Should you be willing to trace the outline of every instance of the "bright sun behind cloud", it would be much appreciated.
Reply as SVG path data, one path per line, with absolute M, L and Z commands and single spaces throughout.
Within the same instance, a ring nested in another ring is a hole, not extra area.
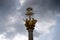
M 21 7 L 22 5 L 23 7 L 23 5 L 26 0 L 20 0 Z

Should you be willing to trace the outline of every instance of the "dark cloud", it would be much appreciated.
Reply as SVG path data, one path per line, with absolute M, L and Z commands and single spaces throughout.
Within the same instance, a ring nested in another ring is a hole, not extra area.
M 27 0 L 26 2 L 28 3 L 25 3 L 24 7 L 31 6 L 34 8 L 35 8 L 35 10 L 39 12 L 44 11 L 42 12 L 47 12 L 47 10 L 56 11 L 56 12 L 60 12 L 59 9 L 60 11 L 60 0 Z
M 60 8 L 60 0 L 42 0 L 41 5 L 42 5 L 47 8 L 49 9 L 50 8 L 52 10 L 56 10 L 57 12 Z
M 18 0 L 0 0 L 0 16 L 5 16 L 10 14 L 15 11 L 17 6 L 19 6 L 16 4 L 19 4 Z
M 0 26 L 0 34 L 4 32 L 6 32 L 5 26 L 3 29 L 3 26 Z
M 59 11 L 60 13 L 60 1 L 58 0 L 27 0 L 22 7 L 20 11 L 21 11 L 22 15 L 24 16 L 24 15 L 26 11 L 25 11 L 27 7 L 31 6 L 32 7 L 35 14 L 35 18 L 38 17 L 36 18 L 42 20 L 46 21 L 44 20 L 49 20 L 47 21 L 51 20 L 55 20 L 56 16 L 56 15 L 60 14 Z M 24 12 L 23 13 L 23 11 L 24 11 Z M 38 20 L 38 21 L 39 21 L 40 20 Z
M 16 8 L 18 5 L 16 4 L 19 4 L 18 0 L 0 0 L 0 33 L 7 31 L 6 30 L 6 25 L 5 25 L 8 21 L 8 17 L 9 15 L 14 13 L 15 10 L 16 12 Z
M 40 17 L 37 19 L 41 19 L 39 18 L 43 19 L 45 16 L 45 20 L 46 19 L 50 20 L 51 17 L 53 19 L 55 16 L 55 14 L 53 14 L 55 10 L 56 11 L 59 12 L 60 8 L 60 0 L 27 0 L 24 5 L 23 5 L 19 11 L 20 11 L 23 17 L 26 12 L 26 8 L 29 6 L 32 6 L 30 7 L 34 8 L 34 11 L 36 14 L 37 15 Z M 8 22 L 8 18 L 7 15 L 8 17 L 11 13 L 11 15 L 14 14 L 15 10 L 16 12 L 16 8 L 19 4 L 18 0 L 0 0 L 0 33 L 1 33 L 8 31 L 5 29 L 7 28 L 5 24 Z M 26 34 L 26 27 L 25 29 L 24 24 L 21 24 L 21 21 L 18 21 L 14 24 L 11 25 L 16 29 L 16 33 L 25 34 Z M 9 38 L 15 35 L 15 32 L 8 32 L 6 36 Z M 34 36 L 38 37 L 40 34 L 39 32 L 35 31 L 34 32 Z M 51 11 L 50 12 L 50 10 L 51 10 Z M 48 15 L 48 16 L 47 17 L 47 15 Z M 35 15 L 35 17 L 36 17 L 36 16 Z M 10 26 L 9 25 L 9 27 L 10 27 Z

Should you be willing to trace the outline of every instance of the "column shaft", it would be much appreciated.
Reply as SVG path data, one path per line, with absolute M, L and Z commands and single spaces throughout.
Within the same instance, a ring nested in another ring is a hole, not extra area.
M 33 40 L 33 30 L 28 30 L 28 35 L 29 39 L 27 40 Z

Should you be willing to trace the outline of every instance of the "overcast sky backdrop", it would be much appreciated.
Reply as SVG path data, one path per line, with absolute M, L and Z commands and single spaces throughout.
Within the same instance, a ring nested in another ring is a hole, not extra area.
M 24 19 L 27 17 L 25 16 L 26 10 L 27 7 L 32 7 L 33 9 L 33 11 L 35 14 L 33 17 L 38 20 L 36 24 L 36 26 L 34 32 L 34 40 L 60 40 L 60 0 L 0 0 L 0 40 L 28 40 L 28 33 L 24 25 L 24 23 L 23 19 Z

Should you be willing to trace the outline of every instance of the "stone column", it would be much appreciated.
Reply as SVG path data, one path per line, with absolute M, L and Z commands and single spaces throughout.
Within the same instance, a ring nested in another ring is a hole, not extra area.
M 28 35 L 29 39 L 27 40 L 33 40 L 33 29 L 28 29 Z

